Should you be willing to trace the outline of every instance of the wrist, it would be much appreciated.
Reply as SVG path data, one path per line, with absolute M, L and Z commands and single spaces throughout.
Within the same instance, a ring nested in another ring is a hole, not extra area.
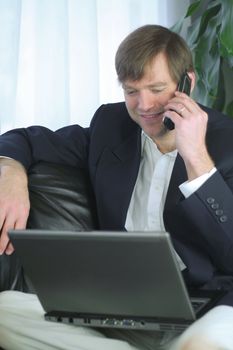
M 19 162 L 13 159 L 7 158 L 1 158 L 0 161 L 0 176 L 5 178 L 8 179 L 9 177 L 14 179 L 16 182 L 20 181 L 20 183 L 26 186 L 27 186 L 28 182 L 27 174 L 25 169 L 23 165 Z
M 200 154 L 197 156 L 190 157 L 185 163 L 187 173 L 188 181 L 191 181 L 203 175 L 204 174 L 209 173 L 215 166 L 214 162 L 208 154 L 209 153 L 202 153 L 204 154 Z

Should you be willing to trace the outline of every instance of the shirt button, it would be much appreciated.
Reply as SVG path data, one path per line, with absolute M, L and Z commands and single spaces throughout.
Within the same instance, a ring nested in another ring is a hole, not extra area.
M 224 222 L 226 222 L 228 218 L 227 217 L 226 215 L 222 215 L 221 217 L 220 215 L 219 221 L 223 223 Z
M 215 199 L 211 197 L 208 197 L 207 200 L 208 203 L 211 204 L 215 202 Z

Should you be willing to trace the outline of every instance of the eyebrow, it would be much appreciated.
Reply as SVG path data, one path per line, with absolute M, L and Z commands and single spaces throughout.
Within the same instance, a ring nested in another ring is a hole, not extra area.
M 165 82 L 155 82 L 157 83 L 153 83 L 145 86 L 148 88 L 162 87 L 167 86 L 167 83 Z M 123 83 L 122 86 L 125 89 L 138 89 L 136 88 L 135 87 L 130 85 L 130 84 L 128 85 L 127 83 Z

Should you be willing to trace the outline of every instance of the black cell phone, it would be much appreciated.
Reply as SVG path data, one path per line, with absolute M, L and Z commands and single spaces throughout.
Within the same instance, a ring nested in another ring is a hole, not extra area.
M 190 95 L 191 87 L 191 80 L 186 71 L 182 76 L 178 84 L 177 89 L 178 91 L 186 93 L 188 95 Z M 169 130 L 173 130 L 175 127 L 174 123 L 171 120 L 171 119 L 165 116 L 163 122 L 167 129 Z

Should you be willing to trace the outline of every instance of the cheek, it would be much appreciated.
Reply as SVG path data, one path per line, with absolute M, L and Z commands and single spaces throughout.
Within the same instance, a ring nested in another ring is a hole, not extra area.
M 132 120 L 137 121 L 137 116 L 136 109 L 137 107 L 135 102 L 130 99 L 125 99 L 125 101 L 126 107 L 130 117 L 131 117 Z
M 124 95 L 126 105 L 128 109 L 135 109 L 137 106 L 137 98 L 132 96 L 129 96 L 131 97 L 125 95 L 125 97 Z
M 167 93 L 163 95 L 160 96 L 160 101 L 161 105 L 166 105 L 170 99 L 174 96 L 174 95 L 173 91 L 172 93 Z

